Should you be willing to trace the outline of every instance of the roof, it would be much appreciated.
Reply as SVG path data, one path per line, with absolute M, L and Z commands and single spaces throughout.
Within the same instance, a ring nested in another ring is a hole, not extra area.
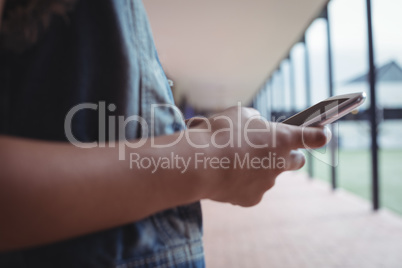
M 394 61 L 392 61 L 382 66 L 377 68 L 376 72 L 376 76 L 377 82 L 402 82 L 402 68 Z M 368 73 L 363 75 L 362 75 L 352 79 L 346 82 L 346 84 L 358 83 L 363 82 L 367 82 L 369 74 Z

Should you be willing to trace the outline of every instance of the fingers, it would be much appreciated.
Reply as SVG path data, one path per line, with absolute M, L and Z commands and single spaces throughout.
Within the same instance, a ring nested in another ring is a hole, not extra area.
M 305 163 L 305 157 L 303 153 L 301 151 L 297 150 L 292 150 L 288 158 L 286 166 L 287 170 L 297 170 L 303 167 Z
M 221 113 L 226 114 L 233 114 L 236 116 L 238 116 L 248 118 L 261 115 L 259 111 L 253 108 L 245 107 L 233 106 L 228 108 Z
M 257 110 L 253 108 L 242 108 L 242 111 L 247 118 L 249 118 L 257 116 L 261 116 L 260 112 Z
M 311 127 L 303 127 L 291 126 L 282 124 L 278 124 L 285 128 L 288 133 L 287 137 L 291 148 L 295 149 L 300 148 L 318 148 L 324 146 L 330 139 L 330 132 L 328 128 L 324 130 L 323 128 Z
M 192 117 L 192 118 L 185 120 L 185 121 L 187 128 L 192 128 L 202 123 L 207 121 L 208 119 L 204 117 Z
M 325 126 L 324 129 L 324 131 L 326 135 L 327 141 L 326 139 L 326 144 L 327 144 L 331 141 L 332 137 L 332 133 L 329 127 L 327 126 Z

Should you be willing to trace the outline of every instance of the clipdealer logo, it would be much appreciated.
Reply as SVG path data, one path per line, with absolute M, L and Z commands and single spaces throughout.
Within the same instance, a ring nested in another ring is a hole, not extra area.
M 241 154 L 237 153 L 230 158 L 224 157 L 219 158 L 196 153 L 185 158 L 177 154 L 166 157 L 153 158 L 145 155 L 141 155 L 139 151 L 132 150 L 127 154 L 128 148 L 135 149 L 141 148 L 146 144 L 152 148 L 157 149 L 173 147 L 185 138 L 187 144 L 196 149 L 200 149 L 212 147 L 217 149 L 234 148 L 240 148 L 245 145 L 255 149 L 266 148 L 276 148 L 276 124 L 263 119 L 260 115 L 249 116 L 246 122 L 242 122 L 242 114 L 241 103 L 238 102 L 237 117 L 235 118 L 224 115 L 218 115 L 211 118 L 201 117 L 196 118 L 197 120 L 202 120 L 205 126 L 204 128 L 189 128 L 178 133 L 170 143 L 157 144 L 155 132 L 158 128 L 156 112 L 162 113 L 169 109 L 184 122 L 184 118 L 181 112 L 175 105 L 167 104 L 152 104 L 149 120 L 137 115 L 125 116 L 112 114 L 116 111 L 116 105 L 112 104 L 107 105 L 104 101 L 97 103 L 84 103 L 76 105 L 67 113 L 64 124 L 66 139 L 75 146 L 83 149 L 94 148 L 103 148 L 107 147 L 118 148 L 118 160 L 125 160 L 129 155 L 130 168 L 149 169 L 154 173 L 159 169 L 178 169 L 183 173 L 187 171 L 191 163 L 196 169 L 217 168 L 225 169 L 232 168 L 253 169 L 257 168 L 268 169 L 274 168 L 279 169 L 285 168 L 285 159 L 268 150 L 266 155 L 252 158 L 250 154 Z M 98 120 L 98 141 L 86 142 L 78 141 L 73 132 L 73 121 L 78 112 L 89 110 L 97 112 Z M 142 132 L 139 139 L 126 139 L 127 128 L 133 124 L 139 126 Z M 254 133 L 269 134 L 265 144 L 254 144 L 249 137 Z M 209 133 L 210 139 L 202 142 L 194 138 L 193 133 Z M 254 129 L 249 126 L 254 119 L 264 123 L 265 128 Z M 224 122 L 225 128 L 213 129 L 211 122 Z M 319 160 L 320 154 L 306 145 L 305 149 Z M 186 123 L 190 125 L 196 119 L 192 118 Z M 229 137 L 223 142 L 219 137 Z
M 210 141 L 203 144 L 198 143 L 191 137 L 191 133 L 212 132 L 212 127 L 208 118 L 202 117 L 196 119 L 203 120 L 206 125 L 205 129 L 189 129 L 181 132 L 175 140 L 168 144 L 157 144 L 155 140 L 155 135 L 156 124 L 155 115 L 158 109 L 172 109 L 180 119 L 184 121 L 184 118 L 181 112 L 175 105 L 167 104 L 151 104 L 151 116 L 149 123 L 142 117 L 137 115 L 133 115 L 126 118 L 123 116 L 107 115 L 107 112 L 114 112 L 116 108 L 115 104 L 110 104 L 106 107 L 106 102 L 99 102 L 99 104 L 89 103 L 79 104 L 75 106 L 67 113 L 64 124 L 65 133 L 68 141 L 75 146 L 80 148 L 111 147 L 116 147 L 116 142 L 119 149 L 119 160 L 125 160 L 126 154 L 126 148 L 141 148 L 149 138 L 151 142 L 151 148 L 164 148 L 171 147 L 177 144 L 181 139 L 185 138 L 189 145 L 197 149 L 212 147 L 218 148 L 237 147 L 241 147 L 244 140 L 251 148 L 267 148 L 269 144 L 253 144 L 249 138 L 250 133 L 266 132 L 272 132 L 270 144 L 272 148 L 276 148 L 276 140 L 275 125 L 271 125 L 268 121 L 264 121 L 266 128 L 262 129 L 252 129 L 249 124 L 254 120 L 261 120 L 261 116 L 253 116 L 249 118 L 245 124 L 243 129 L 239 128 L 235 129 L 233 120 L 227 116 L 221 115 L 213 118 L 214 121 L 223 121 L 227 123 L 228 127 L 216 131 L 212 133 Z M 90 110 L 98 111 L 99 124 L 98 133 L 98 141 L 88 142 L 80 142 L 74 135 L 72 127 L 72 122 L 75 116 L 79 111 Z M 135 140 L 128 140 L 126 137 L 126 127 L 133 122 L 138 124 L 142 130 L 142 134 L 140 138 Z M 223 145 L 218 142 L 218 136 L 223 133 L 227 133 L 229 138 Z M 240 126 L 242 113 L 240 102 L 238 108 L 237 122 Z M 192 123 L 194 118 L 189 120 L 188 124 Z M 106 133 L 108 133 L 108 140 L 106 140 Z M 116 135 L 116 123 L 118 133 Z M 118 136 L 118 142 L 115 141 Z M 108 129 L 105 128 L 108 124 Z

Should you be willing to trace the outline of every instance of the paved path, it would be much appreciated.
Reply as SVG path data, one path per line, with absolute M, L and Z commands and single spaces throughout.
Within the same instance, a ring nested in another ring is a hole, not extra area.
M 387 211 L 371 212 L 369 203 L 355 196 L 343 191 L 331 192 L 326 184 L 309 180 L 301 173 L 285 173 L 278 178 L 276 186 L 266 194 L 262 202 L 254 208 L 245 208 L 208 201 L 203 202 L 204 219 L 205 247 L 207 268 L 268 268 L 301 268 L 305 267 L 312 268 L 402 268 L 402 218 Z

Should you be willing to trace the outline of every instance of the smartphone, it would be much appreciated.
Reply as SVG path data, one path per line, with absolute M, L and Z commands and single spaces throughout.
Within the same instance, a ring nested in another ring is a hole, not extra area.
M 298 113 L 282 122 L 286 124 L 298 126 L 323 126 L 332 123 L 342 117 L 346 115 L 357 108 L 364 102 L 366 98 L 366 94 L 363 92 L 334 96 L 327 99 L 318 103 L 303 111 Z

